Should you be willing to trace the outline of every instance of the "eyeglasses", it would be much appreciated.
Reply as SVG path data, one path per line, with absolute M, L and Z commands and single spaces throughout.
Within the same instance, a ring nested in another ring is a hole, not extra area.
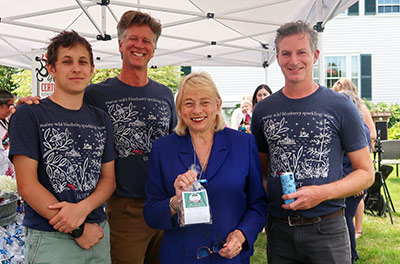
M 218 237 L 219 241 L 215 243 L 211 250 L 209 247 L 205 246 L 200 247 L 197 249 L 196 256 L 191 256 L 187 254 L 185 246 L 183 244 L 184 252 L 185 256 L 190 257 L 196 259 L 203 259 L 209 256 L 214 253 L 217 253 L 222 249 L 225 242 L 220 239 L 218 235 Z

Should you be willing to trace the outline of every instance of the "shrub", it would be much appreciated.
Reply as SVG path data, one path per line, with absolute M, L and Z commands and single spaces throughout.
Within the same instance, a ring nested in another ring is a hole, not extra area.
M 400 121 L 400 107 L 398 103 L 394 104 L 388 104 L 384 102 L 382 102 L 375 104 L 371 102 L 367 101 L 364 101 L 371 112 L 392 112 L 392 116 L 388 120 L 388 127 L 389 129 Z

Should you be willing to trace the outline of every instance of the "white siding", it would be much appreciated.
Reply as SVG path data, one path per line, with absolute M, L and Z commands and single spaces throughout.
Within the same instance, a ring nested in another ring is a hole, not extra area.
M 379 102 L 396 103 L 400 102 L 400 13 L 386 14 L 364 15 L 364 1 L 360 1 L 360 16 L 354 16 L 340 15 L 327 23 L 322 36 L 322 49 L 324 56 L 334 56 L 372 54 L 372 101 L 376 103 Z M 265 69 L 259 68 L 193 67 L 193 70 L 202 70 L 211 73 L 215 81 L 223 99 L 227 102 L 235 101 L 239 102 L 242 96 L 247 93 L 252 93 L 259 84 L 266 82 L 271 88 L 275 92 L 281 88 L 284 84 L 284 78 L 276 61 L 267 69 L 267 73 L 265 76 Z
M 232 107 L 241 101 L 242 97 L 246 94 L 252 94 L 258 85 L 265 83 L 265 69 L 261 67 L 255 68 L 257 67 L 203 67 L 197 66 L 192 68 L 192 72 L 199 72 L 204 71 L 209 73 L 213 79 L 222 98 L 223 103 L 223 107 Z
M 275 62 L 268 67 L 267 74 L 267 83 L 271 88 L 273 92 L 275 92 L 282 88 L 284 86 L 285 80 L 284 82 L 284 77 L 278 64 L 276 60 Z
M 400 102 L 400 14 L 396 14 L 379 14 L 372 16 L 368 15 L 352 16 L 340 16 L 327 23 L 324 33 L 324 47 L 325 55 L 368 54 L 372 54 L 372 102 Z

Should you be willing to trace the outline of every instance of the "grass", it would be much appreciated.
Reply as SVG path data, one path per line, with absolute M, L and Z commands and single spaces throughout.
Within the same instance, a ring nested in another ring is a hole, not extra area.
M 393 213 L 393 217 L 394 225 L 391 224 L 389 215 L 380 217 L 376 217 L 364 214 L 362 226 L 363 234 L 357 241 L 357 248 L 360 260 L 355 263 L 360 264 L 400 264 L 400 177 L 396 177 L 395 167 L 394 170 L 386 181 L 396 213 Z M 255 248 L 255 252 L 251 259 L 251 264 L 263 264 L 267 263 L 266 256 L 266 237 L 265 233 L 260 233 L 254 246 Z

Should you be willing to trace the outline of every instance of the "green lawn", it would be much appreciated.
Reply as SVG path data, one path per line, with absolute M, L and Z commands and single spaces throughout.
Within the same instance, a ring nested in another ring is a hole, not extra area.
M 396 177 L 395 169 L 386 181 L 396 211 L 393 215 L 394 225 L 392 225 L 388 214 L 384 217 L 375 217 L 364 214 L 362 231 L 363 229 L 363 234 L 357 241 L 357 248 L 360 260 L 355 263 L 360 264 L 400 264 L 400 177 Z M 251 260 L 252 264 L 263 264 L 267 263 L 266 256 L 266 237 L 265 233 L 260 233 L 255 244 L 255 253 Z

